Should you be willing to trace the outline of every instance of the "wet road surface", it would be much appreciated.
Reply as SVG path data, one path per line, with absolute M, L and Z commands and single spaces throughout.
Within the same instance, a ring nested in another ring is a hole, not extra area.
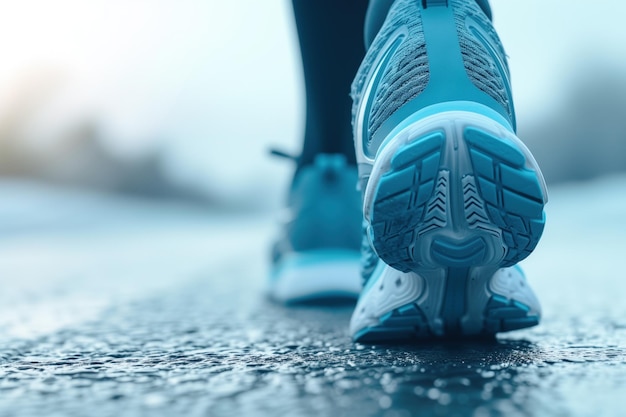
M 552 190 L 546 236 L 524 267 L 543 304 L 544 320 L 538 328 L 498 336 L 498 340 L 436 343 L 401 346 L 368 346 L 351 343 L 346 329 L 351 312 L 350 305 L 283 307 L 268 302 L 262 294 L 266 270 L 266 249 L 274 230 L 266 215 L 226 215 L 190 207 L 57 190 L 30 184 L 1 183 L 0 196 L 16 196 L 0 207 L 0 416 L 178 416 L 477 416 L 623 416 L 622 398 L 626 392 L 626 288 L 621 266 L 626 249 L 626 180 L 617 179 Z

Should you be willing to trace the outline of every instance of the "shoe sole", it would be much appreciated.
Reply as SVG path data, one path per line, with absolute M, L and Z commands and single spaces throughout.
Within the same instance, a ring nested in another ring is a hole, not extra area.
M 286 304 L 293 304 L 351 299 L 356 300 L 361 290 L 362 280 L 360 272 L 361 260 L 360 253 L 356 251 L 328 249 L 330 250 L 314 250 L 286 255 L 272 270 L 268 291 L 269 297 L 278 302 Z
M 495 269 L 513 265 L 527 257 L 537 245 L 544 228 L 545 216 L 543 209 L 547 199 L 543 177 L 534 159 L 522 142 L 496 122 L 485 116 L 468 112 L 456 111 L 439 114 L 411 124 L 384 144 L 376 159 L 367 186 L 364 199 L 364 214 L 367 221 L 370 240 L 379 257 L 390 266 L 404 272 L 418 272 L 425 268 L 454 267 L 469 267 L 479 265 L 493 265 Z
M 538 301 L 525 281 L 522 273 L 514 268 L 502 269 L 486 283 L 484 269 L 474 268 L 468 276 L 458 269 L 451 271 L 436 270 L 426 271 L 421 274 L 404 273 L 388 268 L 378 276 L 375 283 L 361 298 L 355 309 L 351 322 L 351 331 L 354 341 L 362 343 L 397 342 L 424 339 L 492 336 L 496 333 L 532 327 L 539 323 L 540 315 Z
M 410 123 L 383 143 L 374 163 L 364 196 L 364 213 L 372 246 L 384 263 L 400 271 L 413 273 L 425 280 L 438 299 L 437 312 L 427 312 L 428 333 L 447 336 L 491 333 L 536 325 L 539 319 L 527 317 L 528 306 L 490 297 L 486 290 L 489 280 L 499 268 L 511 266 L 526 258 L 539 242 L 545 223 L 544 206 L 547 200 L 544 180 L 534 158 L 520 140 L 496 121 L 481 114 L 463 111 L 448 111 Z M 370 339 L 420 336 L 424 330 L 422 316 L 411 328 L 401 329 L 391 323 L 411 312 L 421 312 L 421 306 L 412 301 L 381 316 L 379 327 L 354 337 Z M 510 321 L 505 318 L 502 314 L 510 314 Z M 490 317 L 498 320 L 488 323 Z

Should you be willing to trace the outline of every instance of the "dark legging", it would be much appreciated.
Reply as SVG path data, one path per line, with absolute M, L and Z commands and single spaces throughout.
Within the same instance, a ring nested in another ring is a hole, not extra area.
M 350 85 L 363 58 L 366 48 L 373 40 L 382 25 L 390 7 L 394 0 L 326 0 L 292 0 L 300 47 L 305 84 L 306 100 L 306 121 L 303 147 L 299 162 L 299 167 L 309 165 L 319 153 L 345 154 L 348 163 L 355 164 L 355 157 L 352 138 Z M 491 11 L 487 0 L 475 0 L 490 18 Z
M 363 27 L 368 0 L 293 0 L 293 6 L 299 39 L 304 75 L 306 99 L 306 116 L 304 141 L 299 166 L 309 165 L 318 153 L 337 153 L 345 155 L 349 163 L 354 164 L 355 158 L 352 138 L 350 84 L 364 56 Z

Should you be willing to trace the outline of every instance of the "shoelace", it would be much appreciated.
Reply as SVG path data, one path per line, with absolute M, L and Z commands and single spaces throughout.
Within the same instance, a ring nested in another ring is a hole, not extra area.
M 270 148 L 269 151 L 270 155 L 281 158 L 286 159 L 292 160 L 293 162 L 298 163 L 300 158 L 301 157 L 297 156 L 276 148 Z

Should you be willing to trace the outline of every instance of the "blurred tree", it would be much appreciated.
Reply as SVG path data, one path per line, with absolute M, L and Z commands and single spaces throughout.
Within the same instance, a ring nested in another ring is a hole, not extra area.
M 520 127 L 520 135 L 532 150 L 540 165 L 548 182 L 587 180 L 602 175 L 626 170 L 626 75 L 610 67 L 589 62 L 581 66 L 572 76 L 571 87 L 563 102 L 553 114 L 538 115 L 535 124 Z
M 133 158 L 125 158 L 115 154 L 105 145 L 98 122 L 92 118 L 74 120 L 68 128 L 59 132 L 45 131 L 46 138 L 32 138 L 30 127 L 36 123 L 39 112 L 49 105 L 51 99 L 62 91 L 63 77 L 50 71 L 34 71 L 23 76 L 8 97 L 4 112 L 0 112 L 0 176 L 31 178 L 63 184 L 93 188 L 107 191 L 129 193 L 152 197 L 179 198 L 213 204 L 217 203 L 207 188 L 197 189 L 177 183 L 167 171 L 162 153 L 157 149 Z

